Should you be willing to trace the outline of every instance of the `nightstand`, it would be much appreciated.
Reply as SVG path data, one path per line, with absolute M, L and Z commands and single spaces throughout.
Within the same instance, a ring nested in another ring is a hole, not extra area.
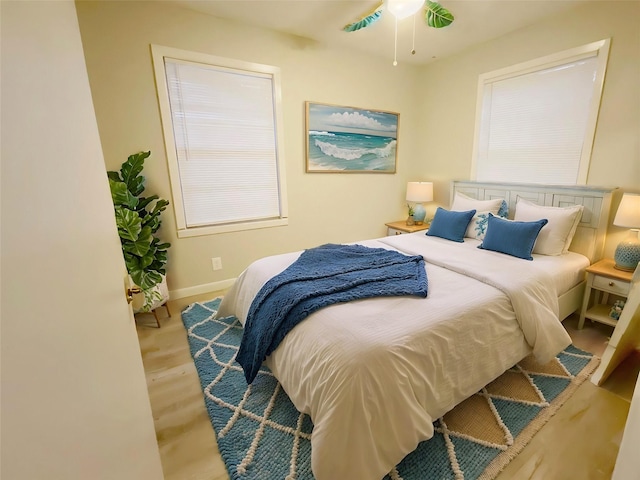
M 392 222 L 384 224 L 387 226 L 387 236 L 404 234 L 408 233 L 412 233 L 423 230 L 427 230 L 429 227 L 429 223 L 423 223 L 420 225 L 414 225 L 410 226 L 406 225 L 406 220 Z
M 608 304 L 608 295 L 612 294 L 626 299 L 629 293 L 630 284 L 633 273 L 615 269 L 613 259 L 604 259 L 595 263 L 586 269 L 587 275 L 587 280 L 582 308 L 578 325 L 578 329 L 582 329 L 586 318 L 602 323 L 613 326 L 617 325 L 617 320 L 609 316 L 611 305 Z M 590 307 L 592 294 L 593 294 L 593 303 Z

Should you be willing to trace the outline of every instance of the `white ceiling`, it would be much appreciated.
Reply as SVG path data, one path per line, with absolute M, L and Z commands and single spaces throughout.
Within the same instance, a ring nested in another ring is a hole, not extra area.
M 391 65 L 394 54 L 394 17 L 388 12 L 384 12 L 382 18 L 374 24 L 356 32 L 345 32 L 341 29 L 347 24 L 356 21 L 379 5 L 380 0 L 174 0 L 172 2 L 188 8 L 219 17 L 312 39 L 330 46 L 360 51 L 388 58 Z M 440 4 L 454 15 L 455 19 L 450 26 L 440 29 L 428 27 L 421 16 L 416 18 L 415 36 L 416 54 L 411 56 L 413 24 L 413 17 L 398 21 L 398 63 L 424 64 L 433 60 L 459 52 L 474 44 L 480 43 L 543 20 L 575 7 L 590 0 L 439 0 Z

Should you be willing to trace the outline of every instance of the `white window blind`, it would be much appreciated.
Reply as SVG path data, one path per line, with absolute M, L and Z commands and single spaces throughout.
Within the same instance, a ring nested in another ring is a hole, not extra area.
M 515 68 L 510 73 L 488 74 L 481 78 L 480 106 L 482 110 L 477 127 L 475 162 L 475 180 L 482 181 L 535 183 L 546 184 L 574 184 L 585 183 L 599 104 L 604 65 L 596 50 L 576 55 L 571 51 L 573 59 L 560 61 L 556 58 L 549 62 L 541 60 L 537 66 L 526 65 L 523 69 Z
M 270 221 L 286 218 L 286 208 L 284 204 L 282 159 L 279 153 L 278 137 L 277 86 L 273 73 L 260 71 L 256 69 L 210 64 L 162 55 L 166 95 L 169 107 L 163 114 L 163 123 L 169 123 L 169 129 L 165 124 L 165 138 L 170 135 L 172 141 L 167 143 L 169 162 L 174 162 L 172 173 L 172 189 L 179 235 L 184 236 L 270 226 Z M 201 227 L 222 227 L 214 230 Z

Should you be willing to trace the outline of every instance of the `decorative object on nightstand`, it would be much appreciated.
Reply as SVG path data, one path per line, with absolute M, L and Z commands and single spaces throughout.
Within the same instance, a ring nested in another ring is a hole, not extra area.
M 427 230 L 429 228 L 429 224 L 424 223 L 421 225 L 407 225 L 406 221 L 401 220 L 401 221 L 386 223 L 385 225 L 387 228 L 387 235 L 390 236 L 411 233 Z
M 415 221 L 413 216 L 414 214 L 414 209 L 412 205 L 411 204 L 407 204 L 408 210 L 408 218 L 407 216 L 406 224 L 407 226 L 411 226 L 415 225 Z
M 622 308 L 617 313 L 616 302 L 625 302 L 629 293 L 632 273 L 616 269 L 614 259 L 603 259 L 586 268 L 587 276 L 587 281 L 578 325 L 578 329 L 582 329 L 586 318 L 612 326 L 617 324 L 616 314 L 620 315 Z M 609 294 L 622 298 L 609 305 Z M 617 303 L 618 307 L 623 307 L 624 303 Z
M 612 319 L 619 320 L 620 315 L 623 309 L 624 309 L 625 301 L 623 300 L 616 300 L 611 308 L 609 315 Z
M 433 201 L 433 182 L 407 182 L 406 202 L 413 203 L 413 213 L 412 215 L 416 225 L 422 225 L 424 221 L 426 214 L 423 203 Z
M 626 271 L 633 272 L 640 261 L 640 242 L 638 238 L 638 234 L 640 230 L 640 194 L 624 193 L 616 214 L 613 224 L 620 227 L 626 227 L 631 229 L 627 238 L 618 244 L 614 254 L 615 268 Z

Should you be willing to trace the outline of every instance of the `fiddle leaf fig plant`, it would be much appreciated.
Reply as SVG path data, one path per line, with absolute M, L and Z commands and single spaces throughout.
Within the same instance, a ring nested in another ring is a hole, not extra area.
M 150 289 L 162 281 L 163 277 L 166 273 L 167 253 L 170 243 L 162 243 L 155 235 L 161 225 L 160 215 L 168 206 L 169 202 L 154 195 L 147 197 L 142 196 L 145 189 L 145 178 L 141 173 L 146 159 L 150 156 L 151 151 L 135 153 L 128 157 L 127 161 L 123 163 L 119 171 L 107 171 L 115 213 L 117 227 L 121 242 L 126 267 L 134 282 L 144 291 Z

